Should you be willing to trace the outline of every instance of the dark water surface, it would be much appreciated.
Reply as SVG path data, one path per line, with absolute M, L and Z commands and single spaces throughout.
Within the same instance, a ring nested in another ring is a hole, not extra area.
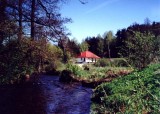
M 52 76 L 48 76 L 42 75 L 44 76 L 40 76 L 39 80 L 34 83 L 33 82 L 24 84 L 17 85 L 3 86 L 0 87 L 0 114 L 89 114 L 90 110 L 90 106 L 91 102 L 90 98 L 93 91 L 89 88 L 82 87 L 81 84 L 77 83 L 71 84 L 65 84 L 61 83 L 58 81 L 58 77 Z

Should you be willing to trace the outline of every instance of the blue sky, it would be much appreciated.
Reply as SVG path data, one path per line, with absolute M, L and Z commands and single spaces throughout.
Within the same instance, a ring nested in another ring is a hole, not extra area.
M 72 18 L 73 22 L 68 24 L 66 24 L 66 26 L 72 34 L 69 38 L 75 38 L 80 42 L 88 36 L 96 36 L 99 34 L 103 36 L 105 32 L 110 30 L 116 33 L 118 29 L 126 28 L 127 27 L 132 24 L 136 22 L 137 23 L 142 24 L 146 18 L 149 18 L 151 22 L 153 21 L 160 22 L 160 0 L 84 0 L 89 2 L 88 3 L 84 5 L 79 2 L 79 0 L 68 0 L 68 2 L 67 3 L 62 5 L 61 8 L 61 13 L 63 17 L 67 17 Z

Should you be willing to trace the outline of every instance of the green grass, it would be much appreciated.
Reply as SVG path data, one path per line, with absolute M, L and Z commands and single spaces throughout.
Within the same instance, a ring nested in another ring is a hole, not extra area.
M 110 58 L 112 59 L 106 58 L 102 58 L 98 60 L 95 64 L 95 66 L 100 67 L 104 67 L 108 66 L 115 67 L 128 67 L 129 65 L 126 59 L 124 58 Z
M 126 76 L 117 78 L 111 82 L 105 83 L 102 84 L 95 89 L 94 92 L 92 99 L 93 99 L 92 109 L 92 113 L 116 113 L 137 114 L 156 113 L 154 114 L 160 113 L 160 108 L 159 110 L 160 102 L 160 64 L 155 64 L 149 66 L 141 71 L 135 71 L 132 73 Z
M 89 70 L 85 70 L 82 68 L 76 65 L 71 64 L 67 64 L 66 67 L 67 70 L 69 70 L 74 74 L 75 78 L 80 78 L 81 80 L 85 80 L 89 81 L 89 82 L 98 80 L 103 79 L 108 77 L 109 75 L 108 71 L 111 71 L 115 74 L 120 72 L 121 71 L 127 70 L 128 71 L 132 71 L 132 69 L 128 67 L 95 67 L 95 66 L 90 64 L 88 67 L 89 67 Z

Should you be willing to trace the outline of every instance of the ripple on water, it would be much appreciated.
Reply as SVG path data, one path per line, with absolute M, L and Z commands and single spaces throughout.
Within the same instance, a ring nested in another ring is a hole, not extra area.
M 42 87 L 44 91 L 45 95 L 49 95 L 47 99 L 47 104 L 48 114 L 51 113 L 57 113 L 74 114 L 89 114 L 90 110 L 90 106 L 91 102 L 90 99 L 92 92 L 93 91 L 89 88 L 82 87 L 79 83 L 71 84 L 65 84 L 61 83 L 57 80 L 53 81 L 48 80 L 47 87 L 46 85 L 42 85 Z M 50 89 L 45 89 L 45 88 L 49 88 Z
M 82 87 L 79 83 L 69 84 L 64 84 L 59 82 L 58 77 L 52 76 L 41 76 L 38 82 L 28 84 L 24 85 L 5 87 L 0 87 L 0 114 L 89 114 L 90 110 L 90 103 L 91 105 L 90 97 L 93 91 L 89 88 Z

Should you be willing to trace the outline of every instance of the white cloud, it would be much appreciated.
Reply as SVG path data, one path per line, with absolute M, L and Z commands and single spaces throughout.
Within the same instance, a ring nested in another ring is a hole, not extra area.
M 86 14 L 92 13 L 107 6 L 107 5 L 120 1 L 118 0 L 108 0 L 104 2 L 93 8 L 87 11 Z

